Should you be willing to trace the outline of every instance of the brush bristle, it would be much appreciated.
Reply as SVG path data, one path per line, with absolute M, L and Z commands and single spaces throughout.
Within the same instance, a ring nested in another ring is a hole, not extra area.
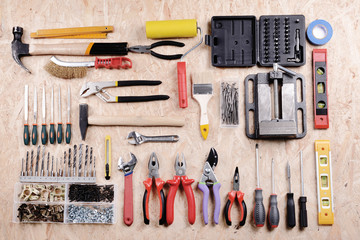
M 212 94 L 213 92 L 213 87 L 211 83 L 207 83 L 209 84 L 193 84 L 193 94 Z
M 50 74 L 56 77 L 66 79 L 79 78 L 83 78 L 85 75 L 86 77 L 87 68 L 85 67 L 66 67 L 60 66 L 56 64 L 51 61 L 49 61 L 44 67 L 45 70 Z

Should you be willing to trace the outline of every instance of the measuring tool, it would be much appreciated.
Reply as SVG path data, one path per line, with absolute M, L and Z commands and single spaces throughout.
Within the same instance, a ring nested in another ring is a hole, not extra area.
M 315 140 L 316 163 L 317 183 L 318 207 L 318 223 L 321 225 L 332 225 L 334 222 L 334 212 L 333 199 L 332 174 L 331 160 L 330 141 L 326 140 Z
M 113 31 L 113 26 L 98 26 L 94 27 L 85 27 L 69 28 L 47 29 L 43 29 L 37 30 L 37 31 L 30 34 L 31 39 L 32 38 L 56 38 L 77 39 L 83 39 L 106 38 L 108 33 Z
M 324 129 L 329 128 L 328 100 L 327 75 L 327 49 L 313 49 L 313 70 L 314 92 L 314 127 L 317 129 Z
M 108 134 L 105 138 L 105 179 L 108 180 L 110 179 L 111 171 L 111 138 Z

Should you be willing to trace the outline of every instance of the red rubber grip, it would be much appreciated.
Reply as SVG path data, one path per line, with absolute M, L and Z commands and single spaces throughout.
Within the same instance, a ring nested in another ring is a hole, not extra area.
M 242 201 L 243 203 L 244 193 L 240 191 L 237 191 L 236 194 L 236 196 L 240 206 L 241 215 L 240 218 L 240 222 L 243 221 L 244 215 L 244 211 Z
M 231 209 L 235 199 L 236 195 L 236 191 L 232 191 L 228 193 L 228 198 L 230 202 L 229 209 L 228 207 L 228 212 L 226 213 L 229 221 L 231 222 Z
M 191 185 L 194 181 L 194 179 L 188 179 L 187 176 L 181 176 L 181 180 L 186 196 L 188 204 L 188 220 L 190 224 L 194 224 L 196 217 L 196 208 L 194 194 Z
M 178 62 L 177 65 L 178 84 L 179 103 L 179 107 L 181 108 L 185 108 L 188 107 L 187 90 L 186 71 L 186 62 Z
M 167 182 L 170 186 L 169 191 L 166 202 L 166 220 L 168 225 L 170 225 L 173 223 L 174 217 L 174 202 L 177 190 L 179 186 L 180 182 L 180 176 L 174 176 L 173 180 L 168 180 Z
M 147 178 L 143 183 L 145 186 L 145 188 L 147 192 L 145 205 L 145 209 L 146 219 L 149 219 L 149 208 L 148 204 L 149 202 L 149 198 L 152 186 L 152 178 Z
M 133 190 L 132 177 L 132 173 L 130 174 L 125 176 L 124 198 L 124 213 L 123 217 L 124 223 L 128 226 L 130 226 L 133 222 Z
M 108 69 L 121 69 L 119 68 L 125 69 L 132 68 L 132 62 L 129 58 L 125 57 L 108 58 L 104 59 L 100 59 L 96 57 L 95 60 L 95 68 L 104 68 L 104 67 Z
M 155 178 L 155 186 L 156 184 L 157 193 L 159 200 L 160 206 L 160 210 L 159 219 L 162 219 L 162 213 L 164 205 L 163 207 L 162 203 L 162 200 L 160 191 L 162 190 L 165 183 L 161 178 L 157 178 L 156 180 Z

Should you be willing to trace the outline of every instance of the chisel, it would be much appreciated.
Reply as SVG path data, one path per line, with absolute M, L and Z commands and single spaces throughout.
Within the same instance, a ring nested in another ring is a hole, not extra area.
M 42 122 L 41 139 L 42 143 L 44 146 L 47 142 L 47 138 L 46 121 L 46 102 L 45 87 L 43 87 L 42 102 Z
M 55 133 L 54 116 L 54 90 L 52 87 L 51 98 L 51 108 L 50 121 L 50 125 L 49 138 L 50 144 L 54 144 L 55 142 L 55 138 L 56 134 Z
M 28 97 L 29 92 L 28 89 L 28 85 L 25 85 L 25 89 L 24 110 L 24 116 L 25 120 L 24 125 L 24 143 L 25 145 L 29 145 L 30 141 L 29 129 L 28 120 L 28 106 L 29 108 L 28 100 L 29 95 Z
M 67 114 L 67 119 L 66 136 L 66 143 L 69 144 L 70 144 L 71 136 L 71 128 L 70 113 L 71 109 L 70 102 L 70 87 L 68 87 L 68 97 Z
M 58 144 L 62 144 L 61 143 L 63 139 L 62 124 L 62 117 L 61 100 L 61 89 L 59 86 L 58 97 L 58 115 L 59 113 L 58 118 L 59 122 L 58 123 L 57 136 L 57 140 Z
M 37 144 L 37 92 L 35 87 L 34 90 L 34 106 L 33 104 L 34 110 L 33 109 L 34 113 L 34 120 L 32 132 L 32 144 L 35 145 Z

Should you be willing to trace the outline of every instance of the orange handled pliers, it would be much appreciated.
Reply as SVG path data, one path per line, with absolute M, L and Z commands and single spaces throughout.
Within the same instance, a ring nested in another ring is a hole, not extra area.
M 183 153 L 182 156 L 182 162 L 179 161 L 179 154 L 177 154 L 175 164 L 175 168 L 176 174 L 172 180 L 168 180 L 167 182 L 170 186 L 169 192 L 168 194 L 166 208 L 166 216 L 167 224 L 170 225 L 173 223 L 174 217 L 174 202 L 177 190 L 181 182 L 182 185 L 185 192 L 188 204 L 188 220 L 191 225 L 195 222 L 196 216 L 195 200 L 193 190 L 191 186 L 195 179 L 189 179 L 186 175 L 186 164 Z
M 153 179 L 155 180 L 155 184 L 160 204 L 160 209 L 159 224 L 161 225 L 165 223 L 166 218 L 165 205 L 165 201 L 166 199 L 163 191 L 163 187 L 165 183 L 159 176 L 159 163 L 156 154 L 153 152 L 150 157 L 148 165 L 149 173 L 149 177 L 143 182 L 145 186 L 145 191 L 143 199 L 143 204 L 144 222 L 145 224 L 149 224 L 150 220 L 149 219 L 149 197 L 152 187 Z

